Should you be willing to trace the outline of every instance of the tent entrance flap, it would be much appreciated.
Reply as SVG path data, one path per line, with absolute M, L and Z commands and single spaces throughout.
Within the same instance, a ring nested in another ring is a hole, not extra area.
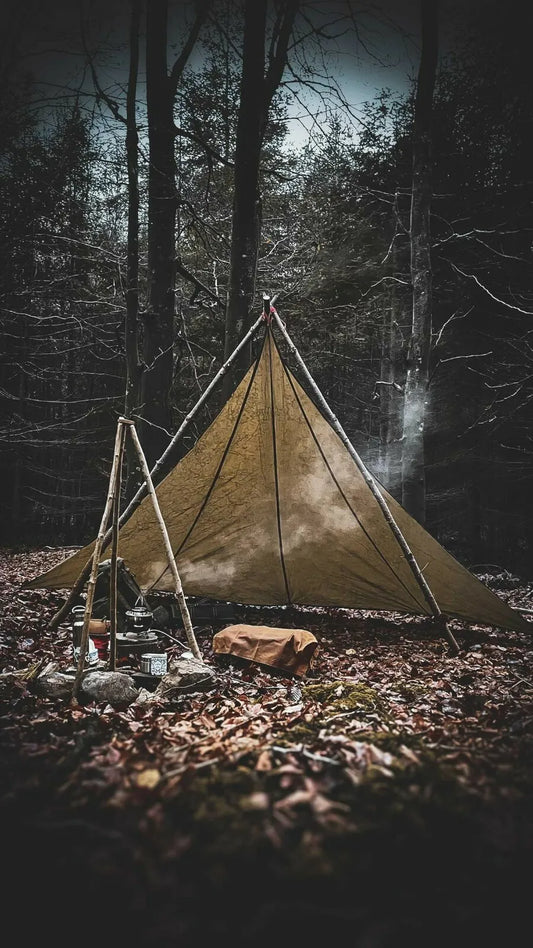
M 521 630 L 531 626 L 456 560 L 378 484 L 358 456 L 326 403 L 309 396 L 283 359 L 271 331 L 279 332 L 294 354 L 296 350 L 274 310 L 259 356 L 227 402 L 187 455 L 178 462 L 155 489 L 186 595 L 259 605 L 303 604 L 453 616 L 465 621 Z M 146 497 L 121 526 L 118 552 L 143 589 L 172 589 L 172 578 L 151 503 Z M 92 550 L 91 544 L 32 582 L 32 587 L 71 588 Z M 302 359 L 299 365 L 309 383 L 310 376 Z

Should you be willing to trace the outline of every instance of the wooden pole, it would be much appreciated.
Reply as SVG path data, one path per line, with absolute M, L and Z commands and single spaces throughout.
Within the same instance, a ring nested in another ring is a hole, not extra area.
M 242 350 L 256 333 L 265 320 L 262 313 L 217 373 L 185 418 L 166 449 L 150 472 L 151 479 L 155 480 L 191 422 L 205 403 L 218 383 L 229 370 L 232 364 Z M 72 604 L 82 590 L 91 570 L 93 555 L 87 561 L 65 602 L 51 619 L 48 625 L 48 629 L 53 630 L 60 624 L 69 612 Z M 125 523 L 147 494 L 146 482 L 144 481 L 122 514 L 119 519 L 119 527 Z M 111 539 L 111 530 L 105 534 L 102 546 L 102 552 L 106 549 Z
M 134 424 L 130 422 L 130 430 L 139 459 L 140 464 L 147 488 L 162 535 L 169 566 L 175 583 L 175 594 L 177 598 L 188 643 L 191 650 L 196 659 L 203 661 L 195 636 L 175 559 L 167 529 L 161 512 L 149 469 Z
M 122 477 L 122 462 L 127 429 L 124 420 L 120 418 L 119 422 L 121 435 L 121 441 L 119 453 L 119 462 L 117 466 L 115 481 L 113 488 L 112 519 L 112 537 L 110 571 L 110 633 L 109 644 L 108 667 L 110 671 L 115 671 L 117 654 L 116 642 L 117 628 L 117 597 L 118 575 L 118 546 L 120 501 Z
M 72 692 L 72 702 L 76 705 L 85 664 L 86 652 L 89 635 L 89 625 L 91 617 L 98 567 L 102 551 L 104 537 L 113 502 L 113 492 L 116 481 L 116 474 L 120 459 L 123 444 L 122 425 L 122 419 L 119 419 L 115 440 L 113 460 L 105 506 L 92 558 L 91 569 L 87 590 L 87 596 L 77 669 Z
M 313 392 L 325 415 L 351 456 L 376 500 L 401 549 L 404 554 L 414 576 L 423 593 L 433 615 L 447 638 L 453 654 L 458 654 L 459 650 L 458 644 L 447 625 L 445 618 L 407 542 L 393 516 L 374 477 L 366 467 L 316 383 L 309 372 L 304 361 L 288 333 L 275 308 L 270 306 L 272 316 L 304 374 Z

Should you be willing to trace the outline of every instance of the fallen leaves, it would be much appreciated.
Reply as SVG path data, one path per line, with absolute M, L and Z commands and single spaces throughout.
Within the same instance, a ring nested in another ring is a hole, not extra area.
M 216 692 L 181 695 L 171 700 L 134 705 L 122 711 L 96 705 L 74 708 L 34 696 L 31 682 L 44 666 L 61 667 L 71 661 L 70 630 L 66 625 L 51 636 L 45 624 L 62 600 L 55 592 L 20 591 L 20 582 L 42 569 L 42 553 L 3 555 L 4 620 L 0 634 L 5 671 L 0 678 L 6 709 L 3 743 L 13 762 L 5 794 L 12 795 L 33 781 L 38 759 L 49 761 L 48 784 L 77 807 L 89 798 L 97 805 L 128 809 L 149 793 L 155 804 L 184 798 L 192 780 L 225 773 L 230 782 L 240 771 L 253 775 L 257 784 L 234 798 L 238 809 L 262 820 L 265 838 L 279 842 L 303 819 L 309 836 L 355 826 L 356 799 L 361 789 L 382 783 L 418 799 L 439 783 L 424 781 L 425 769 L 442 766 L 461 787 L 483 799 L 525 793 L 533 783 L 524 765 L 533 730 L 533 651 L 528 635 L 487 630 L 463 630 L 468 648 L 459 658 L 449 659 L 445 647 L 422 619 L 343 610 L 303 609 L 297 619 L 315 634 L 321 645 L 310 676 L 297 682 L 256 666 L 218 671 Z M 211 628 L 198 633 L 203 653 L 211 661 Z M 281 623 L 277 616 L 250 609 L 252 619 Z M 47 566 L 64 554 L 46 552 Z

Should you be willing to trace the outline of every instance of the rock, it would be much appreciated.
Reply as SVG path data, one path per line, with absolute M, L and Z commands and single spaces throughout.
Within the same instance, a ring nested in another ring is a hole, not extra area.
M 80 699 L 87 701 L 94 701 L 98 703 L 106 702 L 114 707 L 124 707 L 135 701 L 138 696 L 138 691 L 135 687 L 132 678 L 123 672 L 103 671 L 89 671 L 85 674 L 81 684 Z
M 213 689 L 216 685 L 216 673 L 211 667 L 197 660 L 189 653 L 184 653 L 180 658 L 171 660 L 169 671 L 163 676 L 153 695 L 168 698 L 173 691 L 181 694 L 196 691 L 205 691 Z
M 162 700 L 161 696 L 145 688 L 141 687 L 134 704 L 144 707 L 148 707 L 155 704 L 160 704 Z
M 34 689 L 37 694 L 43 697 L 60 700 L 71 698 L 74 681 L 74 675 L 58 671 L 42 673 L 36 680 Z

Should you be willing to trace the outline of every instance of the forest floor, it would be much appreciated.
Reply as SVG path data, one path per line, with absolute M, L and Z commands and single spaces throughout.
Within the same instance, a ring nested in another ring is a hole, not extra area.
M 529 944 L 531 863 L 533 856 L 533 638 L 527 634 L 452 624 L 462 652 L 454 659 L 426 620 L 397 615 L 303 608 L 294 613 L 242 608 L 238 621 L 304 627 L 315 634 L 320 643 L 312 669 L 301 682 L 256 667 L 219 667 L 215 692 L 185 694 L 165 704 L 116 709 L 94 703 L 81 707 L 36 696 L 26 671 L 50 659 L 65 667 L 72 664 L 70 623 L 50 634 L 46 623 L 63 600 L 62 593 L 21 589 L 21 583 L 63 558 L 67 550 L 0 553 L 2 750 L 1 785 L 4 917 L 15 914 L 20 945 L 51 939 L 54 946 L 106 945 L 159 948 L 184 945 L 326 945 L 332 939 L 359 947 Z M 494 580 L 498 593 L 512 605 L 531 608 L 533 589 L 508 576 Z M 215 664 L 211 646 L 214 628 L 202 628 L 197 633 L 204 659 Z

